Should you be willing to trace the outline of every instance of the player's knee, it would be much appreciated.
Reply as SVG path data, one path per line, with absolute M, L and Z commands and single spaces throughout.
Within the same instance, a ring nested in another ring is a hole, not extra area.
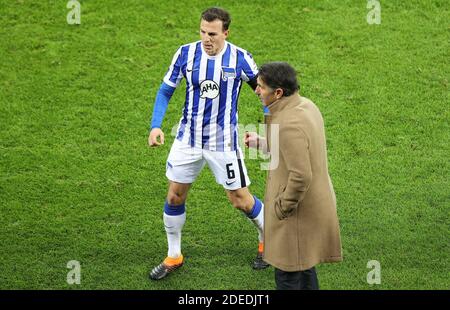
M 171 205 L 175 206 L 184 204 L 186 198 L 185 195 L 178 193 L 168 193 L 167 200 L 168 204 Z
M 228 197 L 234 208 L 235 208 L 247 213 L 252 209 L 253 203 L 253 197 L 248 193 L 240 191 L 229 191 L 228 193 Z
M 246 209 L 245 200 L 239 197 L 234 197 L 230 199 L 233 206 L 233 207 L 242 211 L 244 211 Z

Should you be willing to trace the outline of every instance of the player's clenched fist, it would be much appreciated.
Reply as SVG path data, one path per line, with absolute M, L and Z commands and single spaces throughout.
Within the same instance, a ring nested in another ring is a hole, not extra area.
M 245 146 L 248 148 L 257 148 L 258 146 L 258 142 L 259 138 L 257 133 L 255 132 L 245 132 L 244 141 Z
M 150 147 L 157 146 L 164 144 L 164 135 L 163 131 L 159 128 L 153 128 L 150 132 L 148 139 L 148 143 Z M 160 141 L 159 143 L 158 141 L 158 136 Z

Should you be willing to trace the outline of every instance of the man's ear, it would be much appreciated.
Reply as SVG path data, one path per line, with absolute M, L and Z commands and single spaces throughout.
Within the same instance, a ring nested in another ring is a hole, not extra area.
M 229 28 L 228 30 L 224 31 L 225 38 L 228 38 L 230 32 Z
M 275 90 L 275 94 L 278 100 L 279 99 L 282 97 L 283 97 L 284 92 L 282 88 L 278 88 Z

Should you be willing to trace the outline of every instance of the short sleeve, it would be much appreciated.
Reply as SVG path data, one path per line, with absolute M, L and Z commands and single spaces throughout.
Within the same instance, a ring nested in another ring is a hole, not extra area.
M 181 69 L 182 65 L 182 48 L 180 47 L 177 51 L 173 57 L 171 64 L 163 80 L 166 84 L 172 87 L 176 88 L 179 84 L 181 80 L 183 77 Z

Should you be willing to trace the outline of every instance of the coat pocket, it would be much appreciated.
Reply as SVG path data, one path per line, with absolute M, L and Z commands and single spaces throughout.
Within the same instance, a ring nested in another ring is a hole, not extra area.
M 283 211 L 282 202 L 282 197 L 284 192 L 286 188 L 286 186 L 282 185 L 280 185 L 278 192 L 275 199 L 274 205 L 275 213 L 276 215 L 279 220 L 283 220 L 287 219 L 288 215 L 287 213 Z

